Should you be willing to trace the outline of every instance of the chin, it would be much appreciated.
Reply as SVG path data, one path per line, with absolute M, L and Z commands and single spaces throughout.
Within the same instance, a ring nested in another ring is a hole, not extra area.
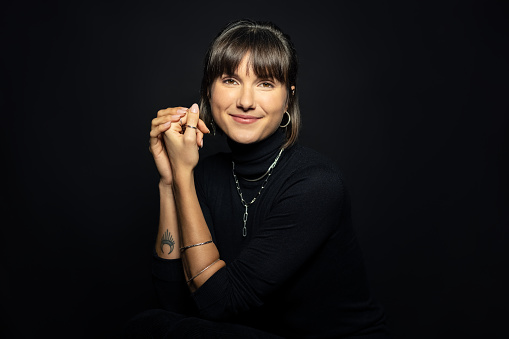
M 261 140 L 259 135 L 254 135 L 250 133 L 233 133 L 232 135 L 228 135 L 232 140 L 238 143 L 245 144 L 249 144 L 257 142 Z

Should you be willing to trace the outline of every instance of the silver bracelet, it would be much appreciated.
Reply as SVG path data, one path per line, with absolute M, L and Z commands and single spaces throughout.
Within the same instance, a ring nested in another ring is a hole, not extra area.
M 180 252 L 184 252 L 186 249 L 198 246 L 204 245 L 212 242 L 212 240 L 211 240 L 204 242 L 200 243 L 187 246 L 183 247 L 180 248 Z
M 187 281 L 187 285 L 188 284 L 194 280 L 194 279 L 205 271 L 216 263 L 221 259 L 219 258 L 217 259 L 212 263 L 206 267 L 194 276 Z

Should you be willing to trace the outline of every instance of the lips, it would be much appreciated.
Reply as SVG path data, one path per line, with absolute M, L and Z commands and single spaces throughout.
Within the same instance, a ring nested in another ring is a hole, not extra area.
M 232 119 L 237 122 L 243 124 L 250 124 L 255 122 L 259 120 L 261 118 L 249 115 L 235 114 L 236 115 L 231 114 Z

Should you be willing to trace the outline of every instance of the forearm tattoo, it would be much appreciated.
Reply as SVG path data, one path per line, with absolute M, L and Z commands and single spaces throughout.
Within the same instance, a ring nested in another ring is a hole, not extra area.
M 169 230 L 166 230 L 161 239 L 160 248 L 162 253 L 163 252 L 164 254 L 163 247 L 165 245 L 169 245 L 170 247 L 168 254 L 172 253 L 174 249 L 175 242 Z

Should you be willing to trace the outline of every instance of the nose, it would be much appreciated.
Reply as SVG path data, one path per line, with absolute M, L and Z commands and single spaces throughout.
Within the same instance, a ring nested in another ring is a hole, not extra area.
M 245 111 L 247 111 L 255 108 L 255 102 L 254 93 L 253 89 L 252 89 L 247 86 L 242 86 L 237 101 L 237 107 Z

